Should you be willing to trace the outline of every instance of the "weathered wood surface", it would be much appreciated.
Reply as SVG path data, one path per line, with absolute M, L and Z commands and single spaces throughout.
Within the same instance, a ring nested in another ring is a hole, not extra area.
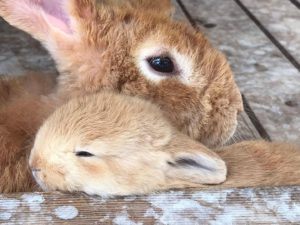
M 272 39 L 272 36 L 289 52 L 292 58 L 291 60 L 295 60 L 295 65 L 300 71 L 300 51 L 299 53 L 300 45 L 300 12 L 298 8 L 289 1 L 275 0 L 268 1 L 252 0 L 239 0 L 259 21 L 262 26 L 270 32 Z
M 110 199 L 98 197 L 91 197 L 79 194 L 75 195 L 56 193 L 20 193 L 12 195 L 3 195 L 0 199 L 0 223 L 7 224 L 58 224 L 62 223 L 67 224 L 118 224 L 122 225 L 153 224 L 168 224 L 172 225 L 181 224 L 189 225 L 202 224 L 220 224 L 224 225 L 235 224 L 299 224 L 300 220 L 300 187 L 281 187 L 283 188 L 238 189 L 217 191 L 219 190 L 195 191 L 197 190 L 185 191 L 172 191 L 165 193 L 159 193 L 146 196 L 134 196 L 122 198 L 114 198 Z
M 175 10 L 175 12 L 173 16 L 173 19 L 177 21 L 186 22 L 184 23 L 189 24 L 189 21 L 182 10 L 178 4 L 176 0 L 171 0 Z
M 292 2 L 296 7 L 300 9 L 300 0 L 290 0 L 291 4 Z
M 296 142 L 300 142 L 300 119 L 299 115 L 300 109 L 300 85 L 299 72 L 282 54 L 240 8 L 233 0 L 212 0 L 208 1 L 198 0 L 186 0 L 182 2 L 192 17 L 199 25 L 204 24 L 211 24 L 210 28 L 206 29 L 211 41 L 226 54 L 230 62 L 236 77 L 237 82 L 241 90 L 246 97 L 255 114 L 273 140 L 287 140 Z
M 236 131 L 231 139 L 227 144 L 230 144 L 239 142 L 245 140 L 251 140 L 262 139 L 261 135 L 259 133 L 251 121 L 248 116 L 244 111 L 242 114 L 238 116 L 238 125 Z
M 30 71 L 56 72 L 53 61 L 44 48 L 36 41 L 27 34 L 10 26 L 0 17 L 0 75 L 4 74 L 17 75 L 23 74 Z

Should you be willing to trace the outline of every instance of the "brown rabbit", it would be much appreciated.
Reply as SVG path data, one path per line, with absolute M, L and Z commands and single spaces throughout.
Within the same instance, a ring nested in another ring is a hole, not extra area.
M 214 49 L 204 35 L 188 26 L 171 20 L 172 8 L 169 0 L 105 0 L 101 1 L 91 0 L 0 0 L 0 15 L 11 24 L 29 33 L 44 44 L 55 60 L 60 74 L 58 81 L 58 94 L 61 99 L 67 99 L 74 96 L 95 92 L 99 90 L 112 90 L 123 94 L 138 96 L 153 102 L 159 106 L 177 129 L 208 146 L 214 146 L 226 142 L 235 130 L 237 114 L 243 107 L 240 93 L 234 81 L 232 73 L 226 60 L 220 52 Z
M 137 98 L 106 92 L 74 99 L 61 107 L 48 118 L 37 134 L 32 152 L 30 156 L 30 165 L 37 183 L 46 191 L 60 190 L 65 191 L 82 191 L 88 194 L 109 195 L 143 194 L 163 189 L 191 187 L 210 188 L 207 184 L 218 184 L 224 182 L 220 187 L 242 187 L 274 185 L 285 185 L 300 184 L 300 149 L 286 144 L 270 143 L 262 141 L 256 142 L 243 142 L 218 150 L 219 156 L 199 143 L 179 132 L 172 126 L 157 107 L 147 101 Z M 225 162 L 228 168 L 228 172 L 226 181 L 226 169 Z
M 16 76 L 0 75 L 0 109 L 7 104 L 11 104 L 12 100 L 20 98 L 25 99 L 28 94 L 37 96 L 42 95 L 47 95 L 53 92 L 54 88 L 56 84 L 56 74 L 43 74 L 31 72 L 33 73 L 28 73 L 23 76 Z
M 28 174 L 28 158 L 34 137 L 40 125 L 58 105 L 60 101 L 50 95 L 54 88 L 55 84 L 55 75 L 48 74 L 47 76 L 34 73 L 19 77 L 11 77 L 1 76 L 0 79 L 0 162 L 0 193 L 4 192 L 27 191 L 34 183 Z

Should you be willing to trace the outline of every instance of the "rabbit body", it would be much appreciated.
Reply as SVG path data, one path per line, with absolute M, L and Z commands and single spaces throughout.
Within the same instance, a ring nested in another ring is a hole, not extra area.
M 94 95 L 77 98 L 64 105 L 48 118 L 37 134 L 29 162 L 37 183 L 46 191 L 58 190 L 75 192 L 82 191 L 92 195 L 116 195 L 143 194 L 164 189 L 193 187 L 202 188 L 216 188 L 287 185 L 300 184 L 300 148 L 289 144 L 271 143 L 263 141 L 245 142 L 218 149 L 217 154 L 200 143 L 177 131 L 156 106 L 142 99 L 116 94 L 103 92 Z M 209 184 L 218 184 L 218 186 L 206 186 Z
M 6 192 L 27 191 L 31 190 L 35 185 L 31 177 L 31 173 L 28 167 L 28 158 L 34 137 L 38 129 L 42 123 L 51 113 L 57 105 L 57 101 L 47 96 L 52 92 L 55 85 L 55 75 L 43 75 L 32 73 L 19 77 L 11 77 L 1 76 L 0 79 L 0 150 L 0 193 Z

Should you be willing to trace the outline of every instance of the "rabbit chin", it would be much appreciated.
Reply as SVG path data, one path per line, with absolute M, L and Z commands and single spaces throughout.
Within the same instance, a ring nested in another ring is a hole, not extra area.
M 118 184 L 110 183 L 100 183 L 97 181 L 91 181 L 83 182 L 84 184 L 83 186 L 79 187 L 79 185 L 73 185 L 69 182 L 67 186 L 65 183 L 48 182 L 51 180 L 51 176 L 47 181 L 42 180 L 39 176 L 35 175 L 33 175 L 36 182 L 43 191 L 48 192 L 52 191 L 75 192 L 81 192 L 85 193 L 89 195 L 94 195 L 106 197 L 113 196 L 121 196 L 135 194 L 142 194 L 146 192 L 143 188 L 137 189 L 125 187 Z
M 32 175 L 33 175 L 35 181 L 42 190 L 46 192 L 53 191 L 76 191 L 75 185 L 70 185 L 73 183 L 71 183 L 67 185 L 67 182 L 65 182 L 65 177 L 53 171 L 50 172 L 52 173 L 46 173 L 41 170 L 41 171 L 38 172 L 32 171 Z

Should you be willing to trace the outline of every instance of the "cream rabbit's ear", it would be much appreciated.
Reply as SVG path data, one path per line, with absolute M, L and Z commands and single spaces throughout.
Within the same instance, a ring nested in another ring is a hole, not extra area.
M 221 159 L 213 158 L 204 155 L 200 153 L 190 153 L 182 152 L 173 157 L 173 161 L 168 161 L 169 167 L 167 172 L 167 176 L 172 182 L 178 183 L 179 181 L 183 181 L 191 183 L 204 184 L 218 184 L 224 182 L 226 178 L 226 167 L 225 163 Z
M 93 10 L 95 2 L 91 0 L 0 0 L 0 16 L 4 18 L 10 24 L 30 34 L 35 38 L 47 45 L 54 40 L 59 42 L 67 39 L 67 43 L 79 33 L 78 28 L 80 17 L 89 16 L 91 10 Z M 63 38 L 56 40 L 59 36 L 63 36 Z
M 168 161 L 168 168 L 165 175 L 169 178 L 171 183 L 179 184 L 183 182 L 202 184 L 216 184 L 224 182 L 226 180 L 227 170 L 225 163 L 219 156 L 212 151 L 208 149 L 200 143 L 196 143 L 195 141 L 186 137 L 183 139 L 179 138 L 175 141 L 175 145 L 172 145 L 170 150 L 172 155 L 171 160 Z

